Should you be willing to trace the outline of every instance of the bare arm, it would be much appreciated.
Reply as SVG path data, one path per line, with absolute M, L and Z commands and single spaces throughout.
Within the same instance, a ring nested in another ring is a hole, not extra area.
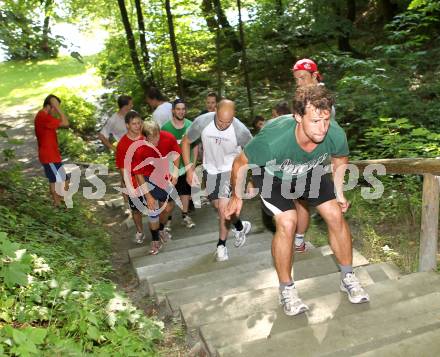
M 344 178 L 348 163 L 348 157 L 347 156 L 343 157 L 331 157 L 332 167 L 332 171 L 335 188 L 336 198 L 338 202 L 341 206 L 342 211 L 345 212 L 348 210 L 349 203 L 345 198 L 343 190 Z
M 195 182 L 192 181 L 197 177 L 194 175 L 195 169 L 195 164 L 191 161 L 190 154 L 191 150 L 190 143 L 187 136 L 185 135 L 182 140 L 181 146 L 182 152 L 182 157 L 186 170 L 187 180 L 188 184 L 193 186 L 198 184 L 197 180 L 197 178 Z
M 198 157 L 199 151 L 199 145 L 195 145 L 193 149 L 193 163 L 195 167 L 197 164 Z
M 54 98 L 51 99 L 51 104 L 60 117 L 61 122 L 60 127 L 66 128 L 69 127 L 69 122 L 67 117 L 60 108 L 58 100 Z
M 104 134 L 98 133 L 98 137 L 105 146 L 111 151 L 115 151 L 116 150 L 115 146 L 103 135 Z
M 227 220 L 234 215 L 239 216 L 243 204 L 241 195 L 239 190 L 244 187 L 246 181 L 248 160 L 244 152 L 241 152 L 235 159 L 233 163 L 231 175 L 231 184 L 232 196 L 228 204 L 225 209 L 225 215 Z

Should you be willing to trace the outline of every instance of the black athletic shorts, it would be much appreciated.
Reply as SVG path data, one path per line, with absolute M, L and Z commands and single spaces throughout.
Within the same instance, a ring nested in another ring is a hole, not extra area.
M 255 187 L 259 189 L 260 196 L 262 203 L 263 210 L 270 216 L 274 216 L 278 214 L 295 208 L 293 200 L 296 199 L 304 200 L 310 205 L 315 207 L 325 202 L 335 199 L 334 185 L 331 173 L 324 173 L 320 175 L 318 170 L 312 171 L 303 177 L 294 179 L 290 181 L 284 181 L 265 172 L 263 167 L 262 169 L 263 175 L 253 175 L 252 177 Z
M 146 207 L 146 202 L 144 197 L 143 195 L 136 198 L 130 198 L 132 197 L 128 196 L 128 203 L 131 210 L 134 211 L 140 212 L 144 210 L 144 207 Z M 134 202 L 136 202 L 139 206 L 139 208 L 136 206 Z
M 231 191 L 230 180 L 231 172 L 225 172 L 214 175 L 210 174 L 203 170 L 203 179 L 206 184 L 205 190 L 208 196 L 208 200 L 215 200 L 221 198 L 231 198 Z
M 187 178 L 186 174 L 179 176 L 178 180 L 175 186 L 175 190 L 176 189 L 179 196 L 191 195 L 191 187 L 187 182 L 186 178 Z

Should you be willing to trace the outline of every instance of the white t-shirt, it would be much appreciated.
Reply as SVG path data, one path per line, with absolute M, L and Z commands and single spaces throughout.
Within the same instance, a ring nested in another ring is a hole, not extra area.
M 201 138 L 203 146 L 203 167 L 209 174 L 214 175 L 225 172 L 231 171 L 233 162 L 236 156 L 240 153 L 242 149 L 253 137 L 247 127 L 236 118 L 234 118 L 232 124 L 226 129 L 220 131 L 215 124 L 216 112 L 210 112 L 197 117 L 187 132 L 187 137 L 191 143 Z
M 172 111 L 172 104 L 168 102 L 163 102 L 165 103 L 160 104 L 154 111 L 152 115 L 152 119 L 158 123 L 161 128 L 166 122 L 167 122 L 173 118 Z
M 109 139 L 111 134 L 113 136 L 116 141 L 118 141 L 127 133 L 127 129 L 124 118 L 119 115 L 118 113 L 114 113 L 106 122 L 100 132 L 105 138 Z

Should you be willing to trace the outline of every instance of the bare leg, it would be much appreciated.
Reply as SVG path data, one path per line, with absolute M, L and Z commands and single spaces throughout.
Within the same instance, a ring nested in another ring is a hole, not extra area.
M 272 255 L 274 260 L 275 268 L 277 272 L 280 283 L 288 283 L 292 281 L 293 248 L 293 235 L 295 231 L 297 216 L 295 210 L 290 210 L 276 215 L 274 218 L 276 227 L 276 231 L 272 241 Z
M 335 199 L 323 203 L 316 207 L 319 213 L 327 224 L 329 237 L 329 243 L 340 265 L 352 265 L 352 239 L 349 227 L 336 200 Z
M 143 233 L 142 215 L 139 211 L 135 210 L 132 210 L 132 215 L 133 221 L 136 227 L 137 231 L 138 232 Z
M 174 202 L 170 201 L 166 201 L 168 202 L 161 203 L 161 206 L 165 205 L 165 207 L 160 214 L 160 218 L 159 219 L 160 223 L 164 225 L 167 223 L 169 215 L 171 214 L 174 208 Z
M 182 203 L 182 212 L 187 213 L 188 213 L 189 207 L 190 196 L 188 195 L 181 195 L 183 196 L 179 196 Z
M 294 200 L 294 202 L 297 214 L 297 219 L 296 234 L 299 234 L 304 235 L 307 230 L 309 226 L 310 220 L 310 216 L 307 202 L 303 200 Z
M 229 199 L 220 198 L 212 201 L 213 206 L 217 209 L 219 220 L 219 239 L 225 241 L 227 238 L 229 231 L 230 225 L 230 221 L 226 220 L 223 213 L 223 209 L 225 208 L 229 201 Z
M 59 183 L 54 182 L 56 183 L 49 183 L 50 193 L 52 199 L 53 205 L 54 207 L 58 207 L 60 205 L 61 201 L 61 197 L 56 191 L 55 185 Z

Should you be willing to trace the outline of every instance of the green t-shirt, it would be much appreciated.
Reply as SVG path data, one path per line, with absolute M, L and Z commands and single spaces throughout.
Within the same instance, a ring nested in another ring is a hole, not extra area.
M 331 157 L 343 157 L 349 155 L 349 151 L 346 136 L 344 131 L 336 122 L 332 122 L 326 135 L 323 141 L 310 153 L 305 151 L 298 145 L 295 134 L 295 131 L 297 123 L 290 113 L 280 117 L 264 127 L 255 138 L 248 143 L 244 148 L 244 152 L 248 159 L 249 164 L 265 167 L 266 172 L 279 178 L 291 180 L 293 178 L 302 176 L 314 168 L 319 165 L 329 165 Z
M 191 120 L 185 119 L 184 120 L 184 125 L 183 127 L 179 129 L 174 127 L 172 120 L 170 120 L 164 124 L 161 128 L 161 129 L 170 133 L 175 137 L 179 145 L 181 146 L 181 142 L 183 137 L 186 133 L 188 129 L 192 124 Z M 182 157 L 180 160 L 179 169 L 179 176 L 183 175 L 185 173 L 185 169 Z M 191 149 L 191 162 L 193 159 L 193 153 Z

